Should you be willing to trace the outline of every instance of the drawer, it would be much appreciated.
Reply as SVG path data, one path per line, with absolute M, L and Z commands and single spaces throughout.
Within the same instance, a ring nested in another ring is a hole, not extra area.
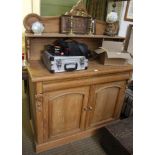
M 115 74 L 100 76 L 96 77 L 82 78 L 75 79 L 66 81 L 47 81 L 43 82 L 43 92 L 53 91 L 62 89 L 78 87 L 85 86 L 90 86 L 90 85 L 106 83 L 110 82 L 119 81 L 128 80 L 130 76 L 130 74 L 128 73 L 124 73 L 122 74 Z

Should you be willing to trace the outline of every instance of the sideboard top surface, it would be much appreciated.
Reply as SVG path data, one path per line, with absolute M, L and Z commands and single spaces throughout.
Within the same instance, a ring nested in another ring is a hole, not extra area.
M 89 35 L 85 34 L 85 35 L 81 34 L 77 34 L 73 35 L 75 34 L 72 35 L 59 33 L 43 33 L 40 35 L 41 34 L 37 35 L 32 33 L 25 33 L 25 36 L 31 38 L 39 38 L 48 37 L 48 38 L 52 37 L 56 37 L 60 38 L 58 37 L 62 38 L 60 37 L 76 38 L 95 38 L 110 39 L 118 39 L 123 40 L 126 38 L 124 37 L 118 36 L 114 36 L 100 35 Z
M 86 77 L 97 76 L 109 74 L 118 73 L 127 72 L 131 72 L 132 70 L 132 65 L 118 66 L 105 66 L 95 61 L 89 61 L 88 69 L 86 70 L 75 71 L 71 72 L 55 73 L 51 73 L 47 70 L 42 62 L 43 61 L 31 61 L 30 65 L 28 67 L 28 72 L 32 81 L 34 82 L 45 81 L 61 80 L 77 78 L 77 79 L 80 78 Z

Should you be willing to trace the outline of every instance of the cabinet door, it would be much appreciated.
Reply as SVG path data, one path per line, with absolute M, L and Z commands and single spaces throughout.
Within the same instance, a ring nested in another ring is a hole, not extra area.
M 104 123 L 115 119 L 119 117 L 123 101 L 124 97 L 125 86 L 125 82 L 115 82 L 111 83 L 92 86 L 91 89 L 89 104 L 88 108 L 89 110 L 87 120 L 87 126 L 95 126 L 100 125 Z
M 78 88 L 68 89 L 46 93 L 45 92 L 43 101 L 44 117 L 44 141 L 46 141 L 51 138 L 58 137 L 77 132 L 83 129 L 84 128 L 85 118 L 86 113 L 85 108 L 87 106 L 89 91 L 89 87 L 80 87 Z

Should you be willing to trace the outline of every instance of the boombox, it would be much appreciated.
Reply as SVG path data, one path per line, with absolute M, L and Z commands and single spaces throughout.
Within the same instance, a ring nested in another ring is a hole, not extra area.
M 58 40 L 52 45 L 46 45 L 42 56 L 43 62 L 48 70 L 51 72 L 61 72 L 79 70 L 83 70 L 88 68 L 88 57 L 89 53 L 88 49 L 86 45 L 82 43 L 80 43 L 73 41 Z

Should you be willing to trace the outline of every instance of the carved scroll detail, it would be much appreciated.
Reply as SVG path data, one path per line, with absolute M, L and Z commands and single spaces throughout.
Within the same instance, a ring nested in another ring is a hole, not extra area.
M 36 106 L 36 110 L 39 112 L 43 111 L 42 110 L 42 105 L 43 95 L 41 94 L 37 94 L 36 96 L 35 94 Z
M 26 51 L 26 58 L 29 62 L 30 56 L 30 39 L 26 38 L 25 39 Z

